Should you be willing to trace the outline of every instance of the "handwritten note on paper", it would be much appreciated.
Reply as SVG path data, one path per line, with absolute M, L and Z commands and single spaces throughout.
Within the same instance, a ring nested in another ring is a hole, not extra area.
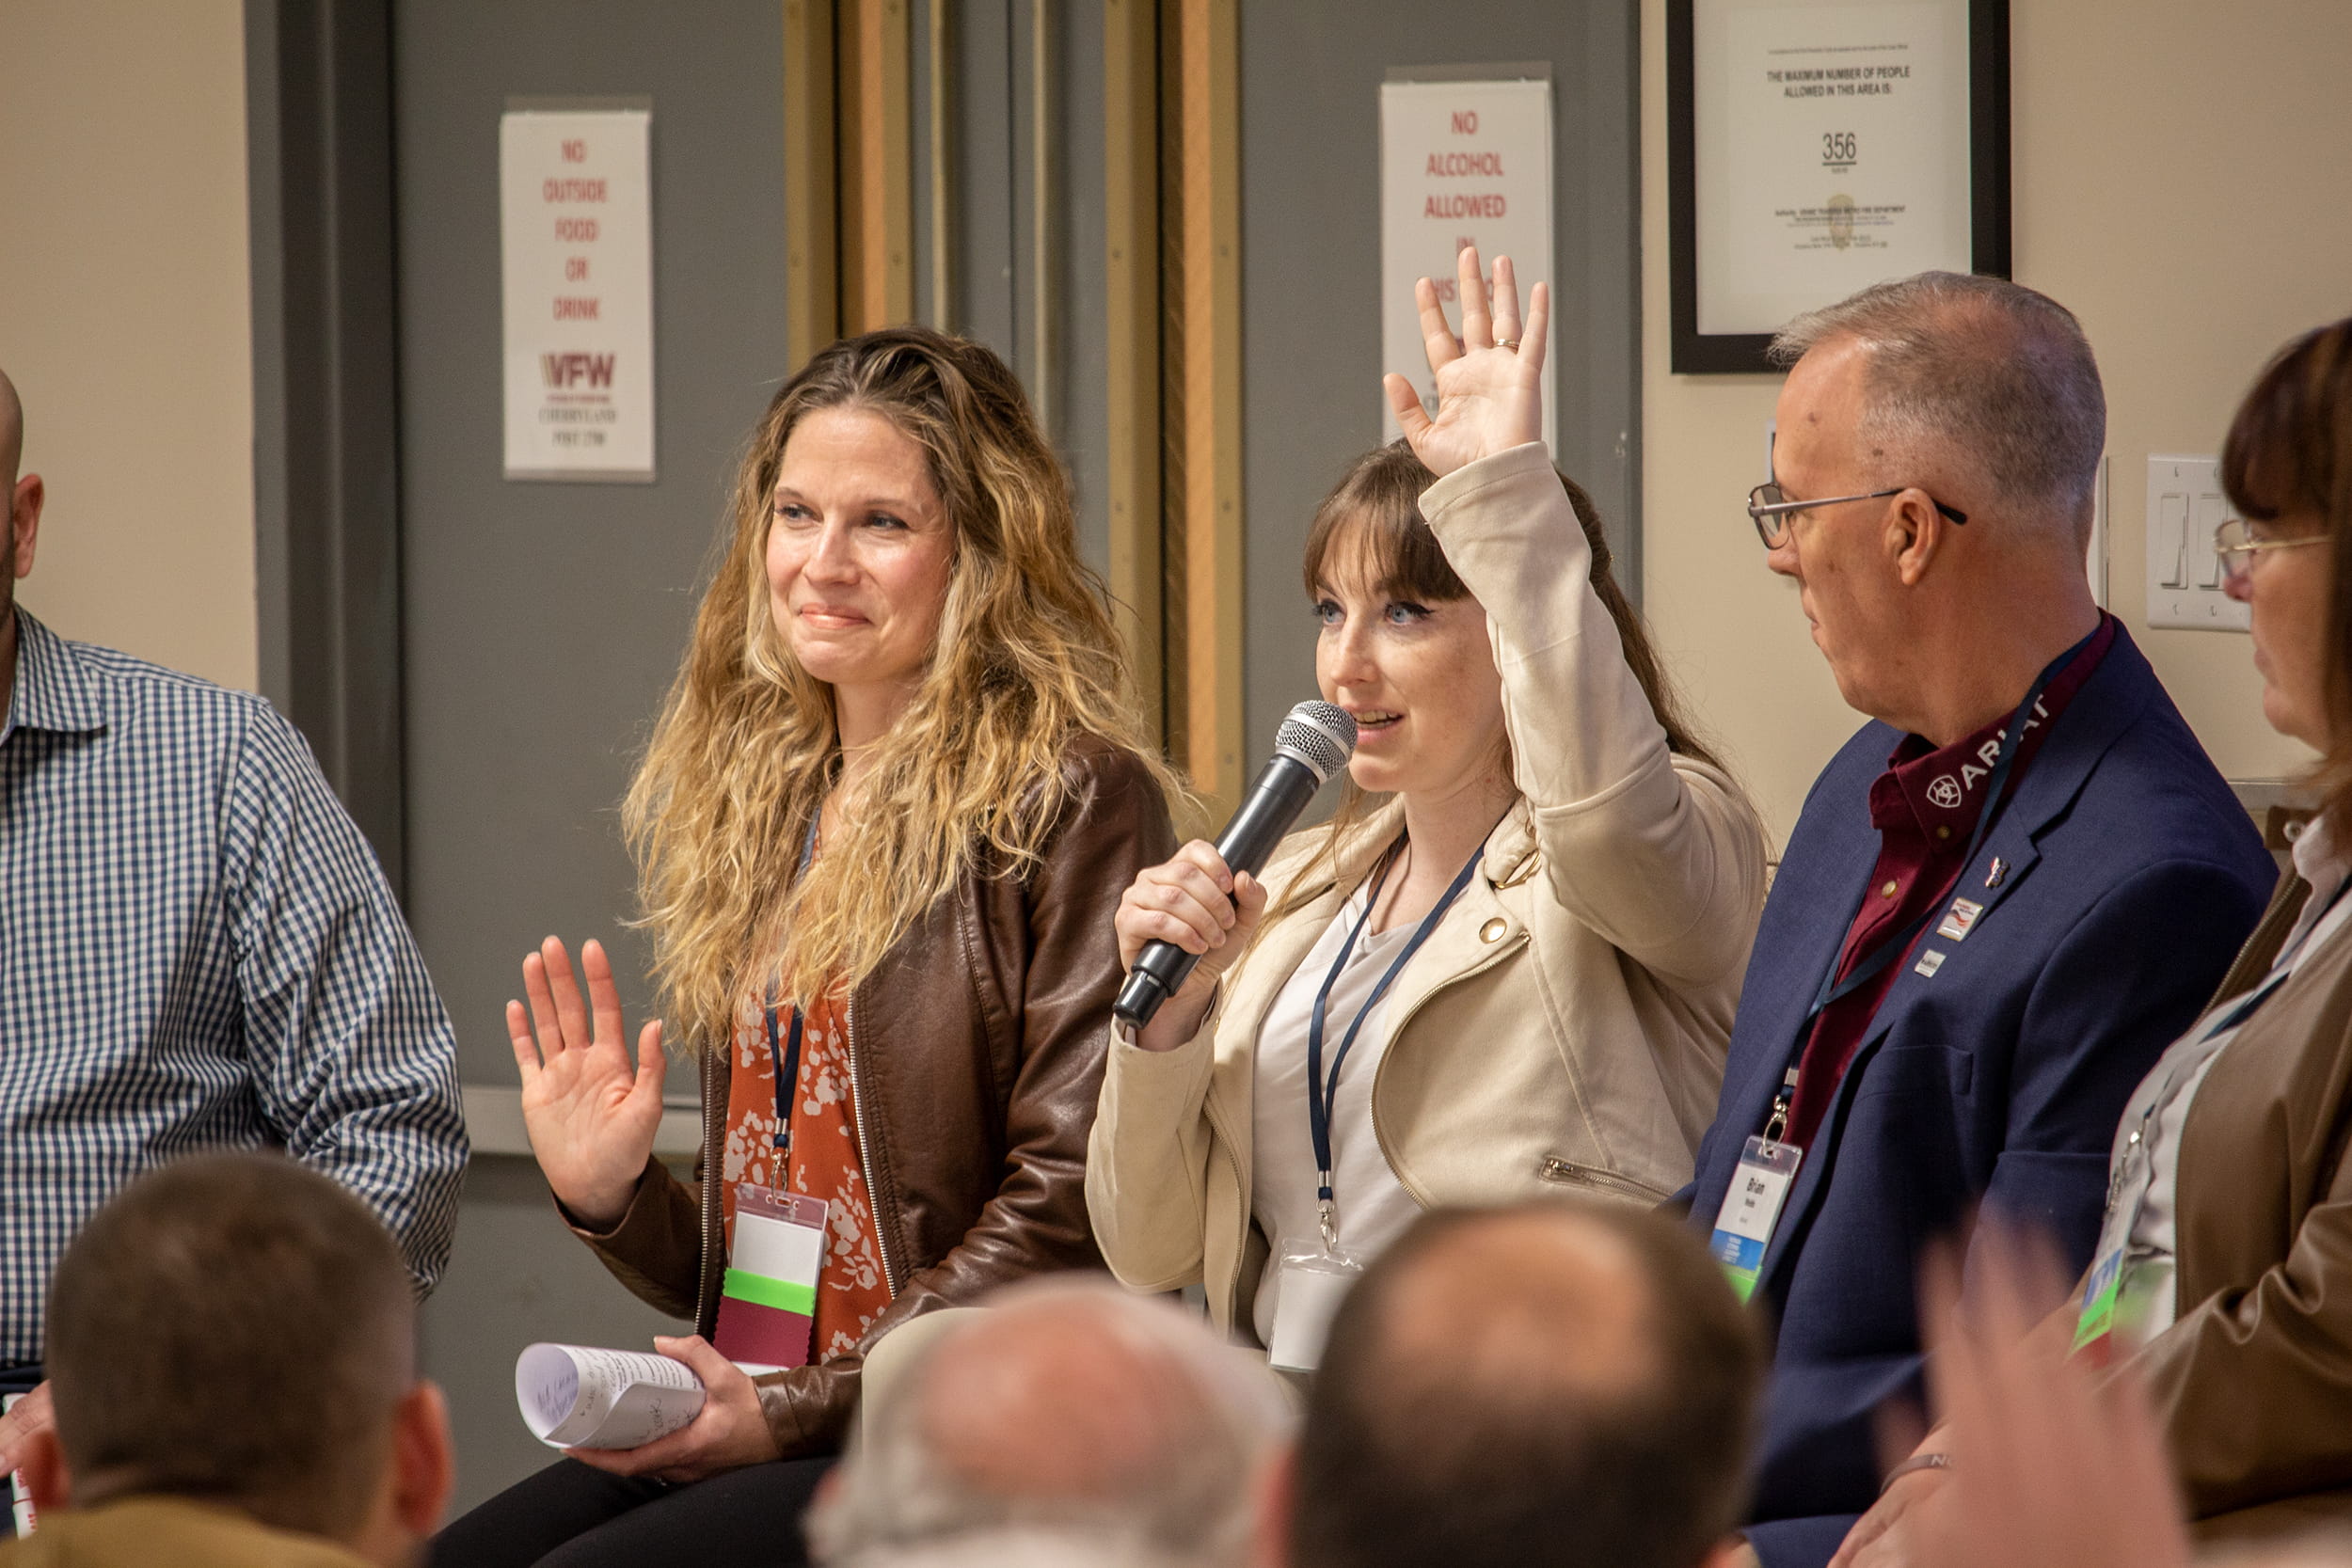
M 682 1363 L 656 1354 L 537 1342 L 523 1350 L 516 1369 L 516 1396 L 521 1414 L 533 1435 L 552 1448 L 628 1449 L 641 1446 L 686 1426 L 699 1411 L 707 1395 L 695 1374 Z

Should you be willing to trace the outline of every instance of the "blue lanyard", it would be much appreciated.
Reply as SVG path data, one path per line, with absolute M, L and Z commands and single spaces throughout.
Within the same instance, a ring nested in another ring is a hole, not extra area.
M 2292 947 L 2286 948 L 2273 961 L 2271 974 L 2240 1000 L 2225 1017 L 2201 1033 L 2207 1038 L 2242 1026 L 2292 975 L 2291 966 L 2337 904 L 2352 887 L 2352 877 L 2341 881 L 2304 929 Z
M 1308 1055 L 1308 1095 L 1311 1139 L 1318 1171 L 1318 1204 L 1326 1247 L 1335 1244 L 1336 1233 L 1331 1126 L 1341 1071 L 1362 1025 L 1403 968 L 1434 931 L 1442 915 L 1466 888 L 1486 853 L 1484 837 L 1437 903 L 1422 918 L 1410 939 L 1375 984 L 1346 1030 L 1326 1073 L 1322 1063 L 1328 998 L 1375 909 L 1385 879 L 1405 843 L 1402 835 L 1382 859 L 1363 911 L 1353 927 L 1317 993 L 1310 1018 Z
M 788 1160 L 790 1142 L 790 1102 L 796 1086 L 803 1041 L 803 1009 L 794 1006 L 788 1029 L 788 1045 L 780 1049 L 776 1015 L 776 984 L 771 981 L 765 1011 L 766 1032 L 775 1068 L 777 1123 L 772 1144 Z M 804 875 L 814 857 L 821 812 L 812 819 L 805 835 L 796 876 Z M 788 1170 L 778 1171 L 778 1185 L 788 1185 Z
M 1818 1018 L 1831 1006 L 1864 987 L 1904 953 L 1937 910 L 1932 904 L 1859 960 L 1842 981 L 1837 977 L 1844 942 L 1834 952 L 1811 1006 L 1802 1023 L 1765 1137 L 1770 1141 L 1784 1127 L 1799 1074 L 1799 1066 Z M 2005 728 L 1987 784 L 1986 801 L 1959 862 L 1963 877 L 2006 803 L 2001 793 L 2015 761 L 2029 719 L 2050 684 L 2077 657 L 2100 631 L 2094 630 L 2044 666 Z M 1869 881 L 1866 880 L 1840 929 L 1850 932 L 1870 893 Z

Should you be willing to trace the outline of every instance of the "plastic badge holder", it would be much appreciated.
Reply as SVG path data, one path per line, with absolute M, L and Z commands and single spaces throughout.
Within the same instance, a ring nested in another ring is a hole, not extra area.
M 1327 1250 L 1320 1239 L 1285 1238 L 1279 1251 L 1274 1329 L 1268 1362 L 1277 1370 L 1306 1373 L 1318 1368 L 1332 1320 L 1346 1294 L 1363 1272 L 1362 1262 L 1344 1249 Z
M 810 1360 L 817 1286 L 829 1242 L 828 1207 L 822 1199 L 745 1182 L 737 1186 L 735 1228 L 713 1337 L 716 1349 L 752 1376 L 804 1364 Z

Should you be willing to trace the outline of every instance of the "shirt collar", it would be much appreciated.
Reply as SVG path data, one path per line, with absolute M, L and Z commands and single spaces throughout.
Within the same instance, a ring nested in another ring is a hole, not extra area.
M 2325 815 L 2312 817 L 2291 847 L 2290 853 L 2295 871 L 2312 890 L 2311 904 L 2323 904 L 2348 874 L 2352 874 L 2352 847 L 2337 845 Z
M 1890 755 L 1888 769 L 1874 781 L 1868 800 L 1873 825 L 1883 831 L 1909 826 L 1937 845 L 1959 848 L 1975 828 L 2010 716 L 2004 715 L 1948 746 L 1931 749 L 1922 736 L 1907 735 Z M 2114 642 L 2116 623 L 2103 611 L 2100 626 L 2074 659 L 2053 678 L 2026 721 L 2012 777 L 2058 715 L 2090 678 Z
M 17 661 L 5 725 L 0 725 L 0 738 L 19 728 L 71 733 L 91 733 L 104 729 L 107 717 L 94 677 L 67 643 L 18 605 L 15 610 Z

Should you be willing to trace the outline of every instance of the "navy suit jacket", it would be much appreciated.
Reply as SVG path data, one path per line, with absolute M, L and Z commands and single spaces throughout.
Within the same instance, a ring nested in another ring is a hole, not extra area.
M 1869 1026 L 1789 1193 L 1763 1261 L 1755 1299 L 1777 1321 L 1777 1340 L 1763 1419 L 1750 1540 L 1768 1566 L 1823 1564 L 1877 1490 L 1876 1412 L 1891 1399 L 1922 1400 L 1915 1275 L 1923 1244 L 1961 1227 L 1976 1203 L 2046 1228 L 2079 1271 L 2096 1243 L 2113 1135 L 2126 1098 L 2167 1046 L 2192 1022 L 2259 916 L 2278 873 L 2249 818 L 2122 627 L 2103 662 L 2059 717 L 1955 889 L 1985 908 L 1962 941 L 1926 933 L 1913 955 L 1945 954 L 1931 976 L 1906 961 Z M 1700 1147 L 1692 1196 L 1691 1223 L 1710 1231 L 1747 1137 L 1761 1131 L 1818 987 L 1838 950 L 1881 847 L 1867 795 L 1902 735 L 1873 721 L 1843 747 L 1811 790 L 1762 915 L 1734 1029 L 1718 1117 Z M 1997 886 L 1986 885 L 1995 857 L 2008 866 Z

